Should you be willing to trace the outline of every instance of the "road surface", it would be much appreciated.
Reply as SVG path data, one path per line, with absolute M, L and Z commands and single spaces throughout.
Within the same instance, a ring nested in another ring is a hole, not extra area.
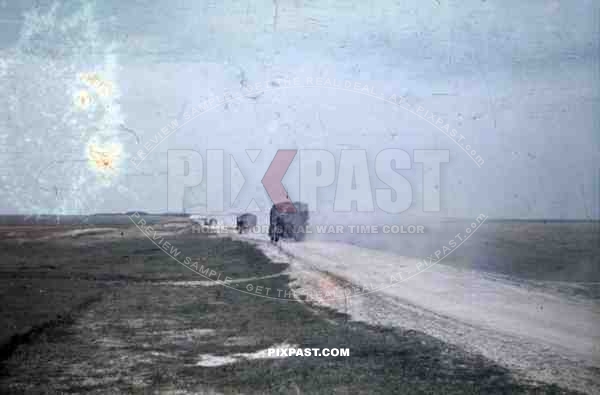
M 422 331 L 445 341 L 483 355 L 510 369 L 517 376 L 588 392 L 600 393 L 600 377 L 597 372 L 600 367 L 600 311 L 593 301 L 564 296 L 532 284 L 506 281 L 483 273 L 461 270 L 439 264 L 424 268 L 417 259 L 340 243 L 312 241 L 297 243 L 285 241 L 276 246 L 268 242 L 259 234 L 239 236 L 260 246 L 265 254 L 276 261 L 286 260 L 291 266 L 291 274 L 299 288 L 298 292 L 327 288 L 329 292 L 323 291 L 319 303 L 349 314 L 353 319 L 386 326 L 396 326 Z M 363 294 L 349 293 L 344 297 L 344 290 L 359 284 Z M 390 278 L 400 271 L 405 280 L 392 285 Z

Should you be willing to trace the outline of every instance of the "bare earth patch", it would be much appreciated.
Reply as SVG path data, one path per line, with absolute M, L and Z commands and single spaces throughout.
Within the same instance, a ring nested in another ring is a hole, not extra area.
M 370 394 L 411 393 L 567 393 L 558 387 L 515 380 L 510 372 L 485 358 L 416 331 L 354 322 L 344 315 L 322 307 L 289 301 L 264 299 L 219 286 L 179 286 L 172 282 L 201 280 L 173 261 L 144 238 L 120 236 L 109 241 L 84 235 L 75 242 L 65 240 L 25 243 L 5 242 L 0 245 L 5 259 L 0 279 L 4 283 L 15 282 L 0 295 L 3 314 L 13 323 L 5 329 L 5 343 L 0 380 L 0 392 L 5 393 L 216 393 L 252 394 L 275 393 L 327 394 L 334 393 Z M 260 278 L 255 284 L 282 289 L 290 286 L 285 264 L 271 262 L 255 248 L 236 240 L 173 232 L 173 244 L 185 250 L 187 255 L 206 256 L 211 265 L 238 278 Z M 265 350 L 278 344 L 312 348 L 350 348 L 350 357 L 305 357 L 265 358 Z M 18 330 L 30 335 L 13 339 Z M 45 289 L 46 296 L 39 298 L 39 289 Z

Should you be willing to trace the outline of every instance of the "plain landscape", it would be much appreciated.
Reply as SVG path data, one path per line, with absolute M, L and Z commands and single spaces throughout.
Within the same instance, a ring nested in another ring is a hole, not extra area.
M 260 298 L 209 282 L 175 262 L 131 224 L 115 225 L 37 225 L 7 226 L 3 227 L 0 303 L 3 319 L 0 335 L 2 364 L 0 392 L 16 393 L 312 393 L 576 393 L 573 389 L 545 383 L 525 377 L 466 347 L 448 342 L 399 322 L 372 322 L 351 315 L 352 309 L 340 310 L 340 306 L 314 303 L 298 292 L 293 300 Z M 176 247 L 237 279 L 257 279 L 252 283 L 275 289 L 294 289 L 302 279 L 290 264 L 285 246 L 261 248 L 257 240 L 243 240 L 236 236 L 192 233 L 192 223 L 185 218 L 164 217 L 154 226 L 159 233 L 169 238 Z M 306 347 L 346 347 L 350 349 L 350 357 L 303 357 L 272 359 L 261 357 L 267 348 L 285 344 Z M 331 281 L 352 281 L 331 275 Z M 590 388 L 597 384 L 590 382 L 579 386 Z M 357 300 L 369 300 L 357 295 Z

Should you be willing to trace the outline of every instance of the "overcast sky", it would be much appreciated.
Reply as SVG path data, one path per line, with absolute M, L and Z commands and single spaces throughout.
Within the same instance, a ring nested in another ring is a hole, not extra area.
M 592 1 L 448 1 L 442 0 L 358 2 L 340 1 L 129 1 L 108 0 L 96 2 L 61 1 L 56 3 L 39 1 L 0 2 L 0 200 L 2 212 L 43 213 L 82 213 L 131 210 L 164 211 L 167 207 L 167 149 L 221 149 L 234 156 L 248 183 L 260 180 L 277 148 L 328 149 L 338 158 L 341 148 L 366 148 L 370 161 L 383 148 L 401 148 L 413 158 L 413 149 L 449 149 L 451 161 L 443 166 L 440 184 L 441 216 L 472 217 L 484 213 L 492 217 L 529 218 L 599 218 L 600 139 L 599 28 L 600 3 Z M 255 98 L 242 98 L 197 117 L 156 147 L 137 169 L 128 161 L 161 129 L 209 97 L 274 77 L 348 80 L 366 84 L 381 93 L 403 95 L 412 106 L 421 106 L 452 125 L 485 162 L 480 166 L 450 138 L 415 114 L 366 95 L 324 87 L 271 90 Z M 410 214 L 422 214 L 423 168 L 414 162 L 410 170 L 400 171 L 411 183 L 414 194 Z M 89 157 L 89 146 L 111 149 L 119 156 L 109 174 L 98 170 Z M 112 85 L 109 93 L 102 96 L 98 85 L 82 83 L 80 73 L 95 72 Z M 298 196 L 297 157 L 283 181 L 293 199 Z M 189 191 L 187 206 L 199 211 L 205 201 L 205 185 Z M 267 207 L 270 201 L 259 185 L 249 185 L 254 192 L 259 207 Z M 331 209 L 335 186 L 322 190 L 323 209 Z M 256 164 L 245 159 L 245 149 L 262 149 Z M 77 106 L 82 91 L 90 92 L 90 103 L 83 108 Z M 226 167 L 226 198 L 235 186 Z

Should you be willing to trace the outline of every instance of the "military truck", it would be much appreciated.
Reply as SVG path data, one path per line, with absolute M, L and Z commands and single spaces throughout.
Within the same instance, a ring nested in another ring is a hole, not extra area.
M 257 218 L 255 214 L 246 213 L 241 215 L 236 218 L 237 229 L 239 233 L 244 233 L 242 232 L 247 231 L 252 227 L 256 226 L 257 222 Z
M 308 205 L 300 202 L 282 202 L 272 206 L 270 213 L 269 236 L 271 241 L 276 242 L 280 239 L 293 239 L 296 241 L 300 241 L 304 240 L 309 217 Z

